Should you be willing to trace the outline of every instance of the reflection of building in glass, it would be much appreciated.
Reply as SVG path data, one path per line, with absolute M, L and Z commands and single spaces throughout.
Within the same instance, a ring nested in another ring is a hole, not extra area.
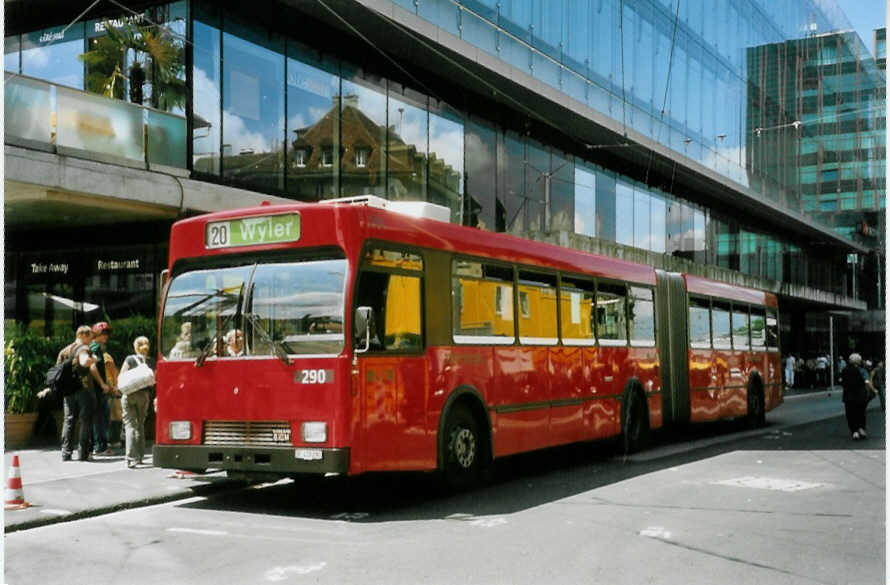
M 885 178 L 882 152 L 884 131 L 876 126 L 880 90 L 885 80 L 854 32 L 812 35 L 805 38 L 749 48 L 747 54 L 750 75 L 761 82 L 749 86 L 746 132 L 749 162 L 748 173 L 753 186 L 790 208 L 812 216 L 835 231 L 870 246 L 877 244 L 873 228 L 877 228 L 884 198 Z
M 31 265 L 75 263 L 64 244 L 76 234 L 90 248 L 137 249 L 146 260 L 137 275 L 159 272 L 170 220 L 198 212 L 279 200 L 313 201 L 367 193 L 393 199 L 426 200 L 447 206 L 455 223 L 536 238 L 772 291 L 781 297 L 786 347 L 803 352 L 828 326 L 810 316 L 830 310 L 860 310 L 876 303 L 875 277 L 884 257 L 872 253 L 883 230 L 884 120 L 876 115 L 875 80 L 883 78 L 854 35 L 828 32 L 850 28 L 831 1 L 705 0 L 619 0 L 532 2 L 525 0 L 403 0 L 369 3 L 345 0 L 325 9 L 319 3 L 283 1 L 254 5 L 192 0 L 140 2 L 137 14 L 112 3 L 99 3 L 84 14 L 62 0 L 7 1 L 5 50 L 7 170 L 7 315 L 43 333 L 77 324 L 78 311 L 45 302 L 45 294 L 96 304 L 98 289 L 130 287 L 123 279 L 97 287 L 91 261 L 71 279 L 30 269 Z M 70 157 L 88 158 L 101 179 L 45 186 L 35 176 L 79 177 Z M 133 290 L 109 303 L 117 320 L 130 293 L 140 313 L 153 314 L 149 304 Z M 148 33 L 175 50 L 159 52 L 140 44 Z M 43 173 L 45 163 L 65 167 L 64 172 Z
M 783 205 L 805 214 L 839 234 L 863 245 L 870 252 L 849 255 L 847 291 L 867 300 L 870 308 L 883 309 L 881 285 L 884 271 L 885 196 L 886 182 L 885 125 L 881 120 L 884 107 L 885 75 L 854 31 L 836 33 L 814 34 L 798 39 L 752 47 L 747 50 L 749 74 L 760 82 L 749 86 L 746 132 L 749 162 L 748 172 L 752 186 Z M 871 328 L 856 318 L 857 329 Z

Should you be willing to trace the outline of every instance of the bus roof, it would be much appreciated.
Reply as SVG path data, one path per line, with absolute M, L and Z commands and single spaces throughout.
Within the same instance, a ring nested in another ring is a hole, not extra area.
M 734 301 L 777 308 L 778 304 L 776 296 L 771 293 L 730 284 L 684 273 L 687 291 L 692 294 L 698 294 L 722 298 Z
M 170 269 L 178 259 L 222 255 L 235 252 L 249 252 L 291 248 L 294 243 L 248 245 L 210 250 L 205 244 L 207 225 L 214 222 L 300 213 L 302 229 L 299 246 L 337 246 L 347 250 L 358 248 L 367 238 L 422 248 L 435 249 L 495 260 L 543 267 L 549 269 L 621 280 L 654 286 L 656 280 L 654 267 L 550 244 L 430 219 L 411 217 L 387 210 L 361 205 L 321 203 L 287 205 L 269 205 L 206 214 L 176 222 L 171 230 Z

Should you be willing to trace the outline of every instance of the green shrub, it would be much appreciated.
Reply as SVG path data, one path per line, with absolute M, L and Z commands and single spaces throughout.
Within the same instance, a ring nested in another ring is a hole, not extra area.
M 134 339 L 139 336 L 144 336 L 150 339 L 152 356 L 157 352 L 157 322 L 154 318 L 138 315 L 124 319 L 120 319 L 110 322 L 112 329 L 106 349 L 109 354 L 114 358 L 116 364 L 120 368 L 125 357 L 134 353 L 133 344 Z
M 4 351 L 4 388 L 5 412 L 11 414 L 19 414 L 36 411 L 37 402 L 36 394 L 43 389 L 47 370 L 54 364 L 59 350 L 72 340 L 60 338 L 49 339 L 39 336 L 32 332 L 25 331 L 6 340 Z

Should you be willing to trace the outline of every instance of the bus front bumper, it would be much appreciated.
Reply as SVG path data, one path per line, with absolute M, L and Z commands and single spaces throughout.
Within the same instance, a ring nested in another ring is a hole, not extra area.
M 152 452 L 154 466 L 192 471 L 202 471 L 208 469 L 216 469 L 241 472 L 265 472 L 285 475 L 292 474 L 346 474 L 349 469 L 349 448 L 315 448 L 309 449 L 290 447 L 271 447 L 184 445 L 154 445 Z

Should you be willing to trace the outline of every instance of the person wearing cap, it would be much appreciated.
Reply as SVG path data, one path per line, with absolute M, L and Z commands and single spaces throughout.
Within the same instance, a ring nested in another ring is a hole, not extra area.
M 852 435 L 853 440 L 859 440 L 867 437 L 866 426 L 866 408 L 871 394 L 866 383 L 867 378 L 863 373 L 861 356 L 857 353 L 853 353 L 849 357 L 847 365 L 842 374 L 843 399 L 848 427 Z
M 116 370 L 113 360 L 111 360 L 111 369 L 106 362 L 106 354 L 105 350 L 109 335 L 113 328 L 105 321 L 96 323 L 92 327 L 93 339 L 89 349 L 96 359 L 96 368 L 99 373 L 100 379 L 95 391 L 97 404 L 94 414 L 92 429 L 94 455 L 112 455 L 109 446 L 110 416 L 110 405 L 109 398 L 116 390 L 113 385 L 109 383 L 109 375 L 116 372 L 108 371 L 112 369 Z
M 79 461 L 89 461 L 92 442 L 91 429 L 95 406 L 94 384 L 98 377 L 95 361 L 88 348 L 93 336 L 90 326 L 82 325 L 76 331 L 74 342 L 63 348 L 57 356 L 56 364 L 71 360 L 77 385 L 76 391 L 63 397 L 64 418 L 61 433 L 61 449 L 63 461 L 71 461 L 73 452 L 77 448 Z M 37 393 L 37 397 L 41 399 L 53 391 L 49 387 Z M 79 437 L 74 436 L 77 421 L 79 424 Z

